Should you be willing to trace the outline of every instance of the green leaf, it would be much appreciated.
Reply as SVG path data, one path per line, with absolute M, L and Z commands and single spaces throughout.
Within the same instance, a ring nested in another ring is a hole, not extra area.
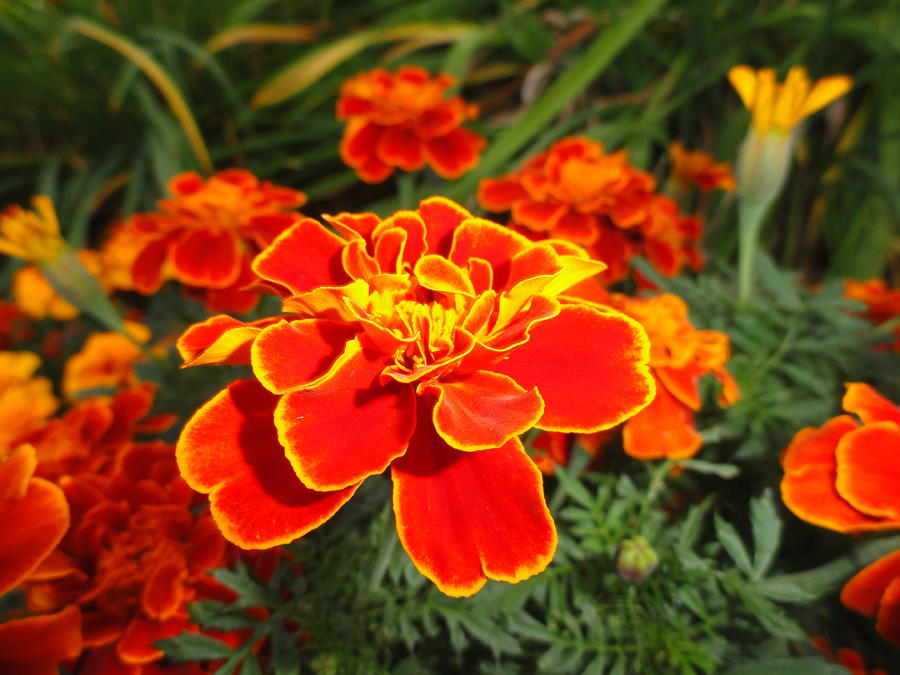
M 224 659 L 232 656 L 233 652 L 230 646 L 216 639 L 200 633 L 185 632 L 176 637 L 160 640 L 156 644 L 166 653 L 167 657 L 177 662 Z
M 760 497 L 750 501 L 750 515 L 754 545 L 753 578 L 761 579 L 770 568 L 779 547 L 782 524 L 774 504 L 771 489 L 766 489 Z
M 679 464 L 685 468 L 692 471 L 703 474 L 715 475 L 725 479 L 731 479 L 737 476 L 740 472 L 740 468 L 736 465 L 724 463 L 716 463 L 703 460 L 693 459 L 679 460 Z
M 714 522 L 717 538 L 728 554 L 741 570 L 749 576 L 752 575 L 753 567 L 749 554 L 742 540 L 733 526 L 715 514 Z
M 240 597 L 236 604 L 240 606 L 256 606 L 273 607 L 280 604 L 278 600 L 269 589 L 259 584 L 248 576 L 247 568 L 239 567 L 234 571 L 223 569 L 213 570 L 210 574 L 216 579 L 238 593 Z
M 593 505 L 593 497 L 577 477 L 564 467 L 559 466 L 556 468 L 555 475 L 561 488 L 565 494 L 584 507 L 589 508 Z
M 712 505 L 714 496 L 710 495 L 703 502 L 691 508 L 680 529 L 677 546 L 686 550 L 692 549 L 696 544 L 702 529 L 706 515 Z

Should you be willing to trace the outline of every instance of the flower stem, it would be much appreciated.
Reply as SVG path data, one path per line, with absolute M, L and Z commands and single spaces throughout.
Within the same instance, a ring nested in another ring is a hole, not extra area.
M 739 204 L 738 212 L 739 226 L 738 288 L 738 303 L 745 306 L 753 292 L 753 265 L 761 227 L 768 204 L 768 200 L 764 203 L 755 201 L 751 202 L 743 201 Z

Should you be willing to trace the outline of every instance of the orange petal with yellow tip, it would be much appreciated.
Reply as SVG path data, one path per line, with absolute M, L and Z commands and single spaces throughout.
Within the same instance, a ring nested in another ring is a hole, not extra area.
M 194 490 L 210 494 L 210 512 L 226 539 L 245 549 L 269 548 L 293 541 L 327 520 L 352 496 L 358 485 L 334 492 L 319 492 L 308 489 L 298 480 L 284 454 L 284 448 L 278 443 L 273 417 L 277 399 L 254 380 L 238 380 L 220 392 L 196 412 L 186 425 L 176 447 L 176 457 L 181 475 Z
M 225 315 L 218 315 L 189 327 L 179 338 L 176 344 L 177 349 L 184 362 L 183 367 L 212 364 L 241 365 L 250 363 L 250 348 L 253 341 L 262 330 L 261 326 L 249 324 Z
M 451 261 L 460 266 L 466 266 L 470 258 L 479 258 L 488 262 L 494 270 L 494 288 L 502 288 L 508 276 L 510 263 L 515 255 L 533 245 L 529 240 L 507 228 L 487 220 L 471 217 L 460 224 L 453 234 L 452 245 L 449 257 Z
M 443 593 L 456 597 L 472 595 L 482 587 L 488 578 L 515 583 L 543 571 L 552 559 L 557 543 L 555 527 L 544 500 L 541 474 L 525 453 L 518 439 L 513 438 L 501 447 L 473 452 L 462 452 L 449 447 L 429 424 L 427 407 L 423 406 L 418 416 L 424 421 L 418 425 L 407 454 L 392 464 L 393 504 L 400 540 L 418 570 L 435 583 Z
M 57 667 L 61 661 L 78 658 L 83 648 L 81 633 L 81 613 L 77 606 L 69 606 L 57 613 L 12 620 L 0 624 L 0 671 L 17 675 L 48 675 L 58 673 Z
M 283 320 L 264 329 L 258 334 L 251 347 L 251 361 L 254 374 L 262 385 L 274 394 L 281 394 L 293 388 L 307 383 L 325 374 L 339 356 L 343 353 L 347 343 L 354 336 L 353 327 L 343 323 L 321 319 L 306 319 L 290 322 Z
M 839 441 L 836 449 L 837 473 L 836 488 L 839 494 L 855 508 L 872 517 L 888 518 L 900 524 L 900 428 L 892 422 L 874 422 L 845 434 Z
M 206 288 L 224 288 L 235 282 L 241 271 L 242 254 L 240 249 L 241 243 L 234 231 L 209 228 L 186 230 L 170 249 L 170 260 L 174 277 L 179 281 L 186 284 Z
M 35 450 L 30 446 L 20 446 L 0 467 L 0 522 L 4 523 L 0 531 L 0 595 L 12 589 L 25 578 L 52 552 L 68 529 L 70 520 L 69 507 L 64 494 L 59 487 L 43 479 L 31 477 L 36 465 Z
M 702 440 L 695 427 L 695 417 L 693 411 L 673 397 L 661 383 L 657 381 L 656 395 L 653 401 L 645 408 L 626 421 L 623 428 L 623 446 L 627 455 L 638 459 L 647 460 L 667 458 L 672 459 L 685 459 L 693 456 L 701 448 Z
M 295 389 L 282 396 L 276 408 L 274 418 L 279 440 L 297 476 L 310 489 L 322 491 L 339 490 L 356 484 L 369 476 L 381 473 L 395 459 L 405 452 L 415 424 L 415 395 L 413 386 L 392 381 L 383 384 L 379 381 L 386 364 L 385 357 L 364 351 L 356 341 L 349 343 L 345 359 L 314 387 Z
M 445 442 L 455 449 L 473 451 L 499 447 L 509 440 L 533 427 L 543 413 L 543 402 L 533 387 L 528 392 L 509 377 L 486 371 L 477 371 L 465 377 L 452 380 L 435 381 L 423 388 L 424 392 L 437 394 L 438 398 L 433 410 L 433 420 L 435 429 Z
M 423 287 L 433 291 L 448 293 L 458 293 L 471 296 L 475 295 L 474 288 L 467 272 L 442 256 L 434 255 L 426 255 L 418 260 L 415 266 L 414 273 L 418 281 Z
M 849 580 L 842 590 L 840 597 L 842 603 L 849 608 L 869 616 L 874 616 L 878 609 L 882 596 L 890 584 L 900 577 L 900 551 L 896 551 L 881 558 L 865 567 Z
M 252 265 L 253 271 L 263 279 L 275 283 L 287 290 L 290 295 L 297 295 L 322 286 L 336 286 L 352 281 L 341 266 L 341 251 L 346 242 L 313 219 L 305 218 L 278 236 L 272 244 L 255 258 Z
M 881 395 L 870 385 L 863 383 L 846 383 L 847 389 L 842 402 L 843 409 L 858 416 L 864 423 L 888 421 L 900 424 L 900 408 Z
M 491 367 L 493 371 L 508 375 L 524 388 L 536 387 L 545 404 L 544 413 L 536 426 L 543 429 L 557 431 L 593 432 L 612 427 L 620 423 L 648 404 L 654 396 L 655 386 L 648 367 L 649 343 L 646 334 L 637 322 L 617 312 L 605 311 L 584 305 L 563 305 L 555 317 L 531 325 L 529 340 L 511 351 L 506 359 Z
M 466 219 L 471 217 L 471 213 L 456 203 L 443 197 L 436 196 L 425 199 L 421 202 L 417 211 L 425 224 L 426 228 L 426 252 L 446 256 L 450 250 L 453 234 L 458 226 Z
M 123 663 L 131 665 L 139 665 L 148 664 L 164 657 L 164 652 L 154 643 L 165 638 L 176 636 L 188 628 L 188 623 L 185 618 L 175 617 L 162 621 L 152 621 L 139 616 L 132 621 L 119 641 L 116 646 L 116 652 L 119 658 Z

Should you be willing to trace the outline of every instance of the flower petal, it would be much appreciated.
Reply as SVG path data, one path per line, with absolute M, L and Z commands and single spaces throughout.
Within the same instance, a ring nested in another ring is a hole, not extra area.
M 165 280 L 165 265 L 170 241 L 168 237 L 150 242 L 145 245 L 136 256 L 132 264 L 131 275 L 134 287 L 138 292 L 147 295 L 154 293 L 161 287 Z
M 479 258 L 488 262 L 494 270 L 494 289 L 503 288 L 508 278 L 512 258 L 534 244 L 521 235 L 496 223 L 480 218 L 469 218 L 459 225 L 454 232 L 449 258 L 452 262 L 461 267 L 466 267 L 470 259 Z
M 895 645 L 900 646 L 900 574 L 889 585 L 882 596 L 876 620 L 876 629 L 881 636 Z
M 544 500 L 541 474 L 525 453 L 518 439 L 513 438 L 501 447 L 475 452 L 460 452 L 448 446 L 427 423 L 427 408 L 423 407 L 419 416 L 426 422 L 419 424 L 407 454 L 394 462 L 391 469 L 394 486 L 393 502 L 399 538 L 418 570 L 435 583 L 442 592 L 455 597 L 472 595 L 482 587 L 488 578 L 516 583 L 542 571 L 553 557 L 557 541 L 555 527 Z
M 423 147 L 425 158 L 437 174 L 446 179 L 455 179 L 475 167 L 478 162 L 481 149 L 485 146 L 484 138 L 467 129 L 459 127 L 444 136 L 426 141 Z
M 178 617 L 160 621 L 149 620 L 142 617 L 136 617 L 131 622 L 116 646 L 116 652 L 122 662 L 126 664 L 135 665 L 147 664 L 160 659 L 164 656 L 164 652 L 153 644 L 159 640 L 178 635 L 187 628 L 188 624 L 186 619 Z
M 226 315 L 218 315 L 189 327 L 178 339 L 176 346 L 184 362 L 184 367 L 209 364 L 234 365 L 250 364 L 251 344 L 263 328 L 258 325 L 254 325 L 243 322 Z
M 891 583 L 900 577 L 900 549 L 883 557 L 865 567 L 849 580 L 842 590 L 840 597 L 842 604 L 849 608 L 869 616 L 874 616 L 877 610 L 883 594 Z
M 251 268 L 261 277 L 284 287 L 294 296 L 322 286 L 337 286 L 352 281 L 341 266 L 341 251 L 346 242 L 313 219 L 305 218 L 278 236 L 272 244 L 255 258 Z
M 854 507 L 869 516 L 889 518 L 900 523 L 900 429 L 893 422 L 873 422 L 846 434 L 839 440 L 835 453 L 837 464 L 836 488 L 839 494 Z
M 418 212 L 426 227 L 426 252 L 428 253 L 446 256 L 449 252 L 454 232 L 463 221 L 472 217 L 469 212 L 454 202 L 443 197 L 435 196 L 424 200 L 419 204 Z
M 353 327 L 343 323 L 320 319 L 307 319 L 290 322 L 283 320 L 262 330 L 251 346 L 251 358 L 254 374 L 263 386 L 273 393 L 279 394 L 315 379 L 326 373 L 338 357 L 343 353 L 347 343 L 353 336 Z
M 847 389 L 842 402 L 842 407 L 846 411 L 857 415 L 864 423 L 890 421 L 900 425 L 900 408 L 881 395 L 870 385 L 863 383 L 846 383 Z
M 859 428 L 850 416 L 843 415 L 832 419 L 820 428 L 806 428 L 797 433 L 785 451 L 782 459 L 785 475 L 781 484 L 781 493 L 784 503 L 798 517 L 815 525 L 845 533 L 884 529 L 898 526 L 891 521 L 872 518 L 860 512 L 840 496 L 835 486 L 837 471 L 836 448 L 840 439 L 846 434 Z
M 316 490 L 337 490 L 355 484 L 369 476 L 381 473 L 396 458 L 405 452 L 415 424 L 415 395 L 412 386 L 391 381 L 383 385 L 379 381 L 385 362 L 383 356 L 370 354 L 353 341 L 348 346 L 346 357 L 324 380 L 309 388 L 293 390 L 281 397 L 275 412 L 275 424 L 278 430 L 278 437 L 294 470 L 306 486 Z
M 694 425 L 695 417 L 693 411 L 670 394 L 663 384 L 657 380 L 656 385 L 656 396 L 650 404 L 625 422 L 623 429 L 623 444 L 626 454 L 637 459 L 647 460 L 667 458 L 672 459 L 685 459 L 693 456 L 701 448 L 702 440 Z
M 194 490 L 210 494 L 211 513 L 226 539 L 243 548 L 268 548 L 290 542 L 318 526 L 332 516 L 353 494 L 358 486 L 335 492 L 316 492 L 305 487 L 295 476 L 278 441 L 273 419 L 277 399 L 254 380 L 239 380 L 228 386 L 202 407 L 186 424 L 176 447 L 176 457 L 181 475 Z
M 530 339 L 510 353 L 507 359 L 493 366 L 491 370 L 511 376 L 521 387 L 536 387 L 545 404 L 544 414 L 536 426 L 542 429 L 557 431 L 593 432 L 615 426 L 647 405 L 654 397 L 654 383 L 648 367 L 649 343 L 646 334 L 637 322 L 617 312 L 606 311 L 580 304 L 562 305 L 558 316 L 535 324 L 530 329 Z
M 77 658 L 82 651 L 83 646 L 81 636 L 81 614 L 78 607 L 70 605 L 58 613 L 36 616 L 8 621 L 0 625 L 0 666 L 5 672 L 26 675 L 41 673 L 55 673 L 60 661 Z
M 183 608 L 184 602 L 184 585 L 188 572 L 185 559 L 180 555 L 173 555 L 171 560 L 164 561 L 156 566 L 147 577 L 141 596 L 141 606 L 149 617 L 160 620 L 164 620 L 170 618 Z
M 388 165 L 398 167 L 406 171 L 415 171 L 420 169 L 424 166 L 425 160 L 422 150 L 422 143 L 411 130 L 403 127 L 393 126 L 384 129 L 378 139 L 375 149 L 376 155 L 380 161 Z
M 433 410 L 434 428 L 447 444 L 456 449 L 470 451 L 499 447 L 514 437 L 532 428 L 543 413 L 544 404 L 535 388 L 527 391 L 507 376 L 485 371 L 477 371 L 463 378 L 453 380 L 435 381 L 424 388 L 424 392 L 437 394 L 438 398 Z
M 233 230 L 201 228 L 187 231 L 176 240 L 170 251 L 170 259 L 173 275 L 179 281 L 188 285 L 206 288 L 224 288 L 235 282 L 241 271 L 241 256 L 238 237 Z

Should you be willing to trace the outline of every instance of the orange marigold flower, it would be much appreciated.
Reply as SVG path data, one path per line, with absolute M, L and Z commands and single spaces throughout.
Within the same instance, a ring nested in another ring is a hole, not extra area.
M 520 170 L 503 177 L 483 180 L 478 189 L 478 201 L 485 209 L 495 212 L 510 211 L 512 224 L 536 237 L 547 236 L 567 240 L 588 248 L 592 256 L 609 265 L 602 278 L 608 283 L 625 278 L 631 257 L 643 254 L 663 275 L 672 276 L 686 266 L 698 269 L 703 262 L 696 246 L 702 232 L 700 220 L 681 215 L 674 200 L 655 192 L 655 183 L 651 175 L 629 165 L 626 152 L 605 153 L 602 144 L 583 137 L 567 137 L 556 142 L 547 151 L 528 160 Z
M 32 262 L 42 263 L 54 260 L 62 253 L 66 246 L 61 234 L 55 209 L 49 197 L 42 195 L 32 198 L 33 212 L 12 204 L 0 213 L 0 253 Z
M 726 163 L 718 163 L 708 154 L 702 151 L 689 151 L 679 142 L 674 142 L 669 146 L 668 151 L 672 165 L 671 174 L 674 180 L 684 185 L 694 186 L 701 190 L 708 191 L 719 189 L 730 192 L 736 188 L 736 182 L 730 165 Z
M 725 367 L 730 355 L 728 335 L 714 330 L 698 330 L 690 323 L 687 304 L 678 296 L 667 293 L 648 298 L 635 298 L 612 293 L 610 302 L 612 306 L 638 321 L 646 329 L 650 342 L 650 364 L 656 383 L 656 397 L 648 406 L 625 422 L 623 429 L 624 452 L 637 459 L 686 459 L 697 453 L 703 442 L 695 427 L 695 412 L 701 409 L 699 379 L 707 374 L 714 376 L 723 385 L 719 400 L 720 405 L 730 405 L 738 399 L 737 384 Z
M 81 350 L 68 359 L 64 367 L 62 382 L 63 393 L 70 398 L 78 396 L 82 392 L 97 389 L 108 389 L 134 385 L 139 382 L 133 365 L 144 355 L 137 343 L 146 343 L 150 337 L 150 331 L 145 325 L 126 320 L 124 328 L 134 341 L 117 332 L 94 333 L 90 335 Z
M 337 118 L 348 122 L 340 145 L 341 158 L 367 183 L 383 182 L 398 168 L 407 171 L 417 171 L 427 164 L 442 177 L 454 180 L 474 167 L 485 144 L 482 137 L 462 127 L 462 123 L 477 116 L 477 106 L 465 102 L 460 96 L 446 97 L 446 92 L 454 83 L 454 79 L 445 73 L 432 78 L 425 69 L 415 66 L 401 66 L 394 75 L 380 68 L 356 75 L 343 83 L 337 105 Z
M 160 639 L 175 635 L 190 627 L 185 604 L 199 596 L 206 584 L 215 584 L 206 571 L 223 563 L 226 544 L 208 514 L 192 515 L 194 495 L 178 474 L 171 446 L 161 442 L 128 445 L 116 459 L 115 471 L 109 476 L 85 473 L 60 479 L 72 512 L 72 526 L 54 554 L 32 573 L 25 586 L 29 607 L 45 612 L 72 605 L 81 608 L 84 647 L 96 650 L 108 646 L 114 648 L 120 670 L 139 673 L 142 667 L 162 658 L 163 652 L 153 644 Z
M 849 608 L 876 619 L 876 630 L 887 640 L 900 647 L 900 549 L 881 558 L 858 572 L 843 588 L 840 596 L 843 604 Z
M 40 366 L 40 357 L 30 352 L 0 352 L 0 452 L 9 447 L 13 442 L 44 424 L 45 420 L 55 412 L 59 403 L 52 393 L 52 384 L 47 378 L 33 375 Z
M 878 277 L 862 281 L 846 279 L 845 283 L 844 297 L 864 303 L 866 308 L 862 315 L 874 324 L 878 325 L 896 319 L 900 316 L 900 290 L 889 288 L 886 282 Z M 895 351 L 900 351 L 900 324 L 892 332 L 896 339 L 891 343 L 891 348 Z
M 828 641 L 819 636 L 811 636 L 811 640 L 824 656 L 827 660 L 838 664 L 852 671 L 853 675 L 889 675 L 884 669 L 877 668 L 869 670 L 861 654 L 855 650 L 847 648 L 840 649 L 835 653 Z
M 115 259 L 133 260 L 131 272 L 134 289 L 144 294 L 153 294 L 169 277 L 179 281 L 214 311 L 246 312 L 255 307 L 259 295 L 246 289 L 254 280 L 249 261 L 281 232 L 302 217 L 295 210 L 307 201 L 303 193 L 258 179 L 248 171 L 231 168 L 205 180 L 193 172 L 180 173 L 169 182 L 169 190 L 175 197 L 158 201 L 159 212 L 136 215 L 116 230 L 116 235 L 104 246 L 103 257 L 115 267 Z
M 636 322 L 616 312 L 558 296 L 604 267 L 575 245 L 554 241 L 535 243 L 495 223 L 477 218 L 445 198 L 423 200 L 417 211 L 401 211 L 382 221 L 373 214 L 343 214 L 327 218 L 340 235 L 307 218 L 284 233 L 253 262 L 255 272 L 283 296 L 286 315 L 248 324 L 220 315 L 188 329 L 177 345 L 188 366 L 203 363 L 250 364 L 254 377 L 234 382 L 208 402 L 187 422 L 176 448 L 181 473 L 194 489 L 209 494 L 213 516 L 227 538 L 243 548 L 267 548 L 294 540 L 327 520 L 351 497 L 364 479 L 391 467 L 398 535 L 417 568 L 445 593 L 458 596 L 474 594 L 489 578 L 516 582 L 543 570 L 553 555 L 557 535 L 543 496 L 540 473 L 525 453 L 517 435 L 533 428 L 590 433 L 619 423 L 650 401 L 654 388 L 647 367 L 647 337 Z
M 822 78 L 811 84 L 806 69 L 801 66 L 791 67 L 784 82 L 776 84 L 774 69 L 766 68 L 757 70 L 745 65 L 738 65 L 729 69 L 728 78 L 752 116 L 753 128 L 762 135 L 773 131 L 787 135 L 804 119 L 847 93 L 852 88 L 852 79 L 844 74 Z
M 848 415 L 833 418 L 818 428 L 805 428 L 796 434 L 782 457 L 782 463 L 785 473 L 781 485 L 782 499 L 794 514 L 812 524 L 845 533 L 900 528 L 900 408 L 876 392 L 871 386 L 861 383 L 849 383 L 843 401 L 844 410 L 859 417 L 861 424 Z

